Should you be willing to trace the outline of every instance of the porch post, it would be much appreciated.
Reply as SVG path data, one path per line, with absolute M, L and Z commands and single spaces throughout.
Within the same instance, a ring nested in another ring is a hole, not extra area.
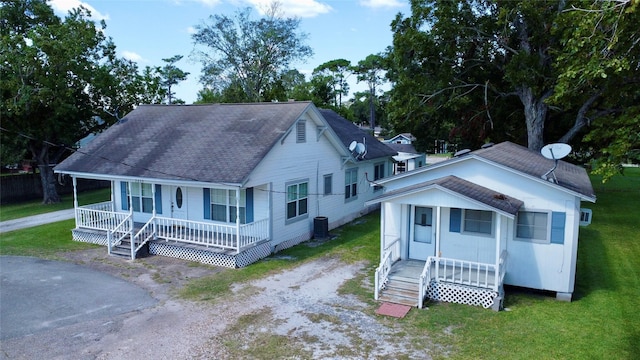
M 384 258 L 385 240 L 385 224 L 386 222 L 385 217 L 385 213 L 386 203 L 382 201 L 381 206 L 381 216 L 380 214 L 381 219 L 380 224 L 381 227 L 380 232 L 381 236 L 380 241 L 380 261 L 382 262 L 383 256 Z
M 115 198 L 114 191 L 115 193 L 115 180 L 111 180 L 110 183 L 110 189 L 111 193 L 110 195 L 111 207 L 111 211 L 114 212 L 116 211 Z
M 436 244 L 435 255 L 440 258 L 440 253 L 441 223 L 441 207 L 437 205 L 436 210 Z
M 239 253 L 240 249 L 240 189 L 238 186 L 236 189 L 236 233 L 237 249 L 237 253 Z
M 494 281 L 494 291 L 498 291 L 499 286 L 497 281 L 500 275 L 499 276 L 500 271 L 499 267 L 500 261 L 500 253 L 501 245 L 500 247 L 501 231 L 501 223 L 502 215 L 498 213 L 497 212 L 496 231 L 496 244 L 495 271 L 495 277 L 496 281 Z
M 152 221 L 153 221 L 152 225 L 154 236 L 157 234 L 156 227 L 156 222 L 155 218 L 157 213 L 156 208 L 156 185 L 155 183 L 151 185 L 152 189 Z
M 74 201 L 74 215 L 75 219 L 76 229 L 78 228 L 78 208 L 77 189 L 77 178 L 74 176 L 72 176 L 73 189 Z

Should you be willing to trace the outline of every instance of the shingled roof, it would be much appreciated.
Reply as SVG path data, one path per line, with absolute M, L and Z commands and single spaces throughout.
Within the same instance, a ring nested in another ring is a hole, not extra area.
M 515 215 L 523 204 L 523 201 L 514 198 L 482 186 L 473 183 L 455 176 L 451 175 L 440 178 L 416 184 L 388 192 L 384 194 L 372 201 L 377 203 L 387 199 L 410 194 L 432 188 L 436 188 L 445 189 L 467 199 L 481 203 L 489 207 L 510 215 Z
M 55 167 L 56 172 L 95 174 L 106 176 L 115 176 L 237 184 L 241 184 L 276 143 L 313 104 L 309 102 L 283 102 L 277 103 L 216 104 L 202 105 L 141 105 L 97 137 L 86 146 Z M 395 155 L 394 152 L 331 110 L 319 110 L 346 148 L 352 140 L 367 137 L 367 159 Z
M 351 122 L 345 119 L 332 110 L 324 109 L 319 109 L 320 112 L 325 119 L 342 142 L 345 147 L 348 148 L 352 141 L 363 142 L 364 137 L 367 151 L 364 160 L 386 157 L 397 155 L 397 152 L 378 140 L 372 135 L 365 131 L 363 131 Z

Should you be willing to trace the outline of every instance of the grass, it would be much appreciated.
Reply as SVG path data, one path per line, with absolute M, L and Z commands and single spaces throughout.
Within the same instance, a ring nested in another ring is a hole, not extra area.
M 0 221 L 4 221 L 61 210 L 73 208 L 73 194 L 70 194 L 61 196 L 62 202 L 55 204 L 44 205 L 41 200 L 36 200 L 22 203 L 10 204 L 2 204 L 0 207 Z M 107 188 L 79 193 L 78 198 L 79 205 L 84 205 L 106 201 L 110 200 L 110 189 Z
M 509 311 L 495 312 L 481 308 L 447 303 L 431 304 L 428 310 L 413 310 L 402 320 L 379 318 L 412 338 L 415 348 L 425 347 L 424 341 L 437 344 L 430 354 L 433 358 L 472 359 L 493 358 L 526 359 L 569 359 L 602 358 L 633 359 L 640 352 L 640 243 L 636 226 L 640 213 L 640 169 L 626 169 L 625 176 L 616 176 L 603 185 L 598 177 L 591 178 L 598 197 L 597 203 L 584 205 L 593 210 L 593 224 L 580 229 L 576 285 L 573 303 L 557 302 L 551 294 L 508 288 L 505 303 Z M 225 298 L 231 284 L 258 278 L 285 271 L 304 262 L 325 257 L 337 257 L 346 262 L 367 262 L 367 274 L 372 282 L 373 270 L 379 260 L 379 213 L 375 212 L 333 231 L 337 238 L 321 244 L 302 244 L 269 257 L 245 268 L 224 270 L 211 276 L 194 280 L 181 290 L 181 296 L 195 300 L 217 301 Z M 15 254 L 41 256 L 55 256 L 56 252 L 85 248 L 91 245 L 70 241 L 69 231 L 73 226 L 73 220 L 3 234 L 0 238 L 0 255 Z M 372 290 L 363 287 L 362 276 L 344 284 L 340 292 L 353 293 L 371 305 L 370 313 L 375 311 Z M 285 339 L 279 337 L 273 339 L 265 338 L 260 341 L 262 347 L 275 349 L 287 343 Z M 292 356 L 303 355 L 304 351 L 290 344 L 278 355 Z

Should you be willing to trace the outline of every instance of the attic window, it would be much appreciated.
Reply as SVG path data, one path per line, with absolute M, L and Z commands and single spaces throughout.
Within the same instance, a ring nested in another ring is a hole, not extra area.
M 297 123 L 296 127 L 297 131 L 297 135 L 296 140 L 297 138 L 297 143 L 305 143 L 306 141 L 306 122 L 303 120 L 299 120 Z

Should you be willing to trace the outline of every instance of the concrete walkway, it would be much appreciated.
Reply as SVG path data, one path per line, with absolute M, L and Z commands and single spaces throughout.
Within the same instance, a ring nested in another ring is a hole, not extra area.
M 11 220 L 0 222 L 0 233 L 37 226 L 50 223 L 66 220 L 75 218 L 75 209 L 67 209 L 58 211 Z

